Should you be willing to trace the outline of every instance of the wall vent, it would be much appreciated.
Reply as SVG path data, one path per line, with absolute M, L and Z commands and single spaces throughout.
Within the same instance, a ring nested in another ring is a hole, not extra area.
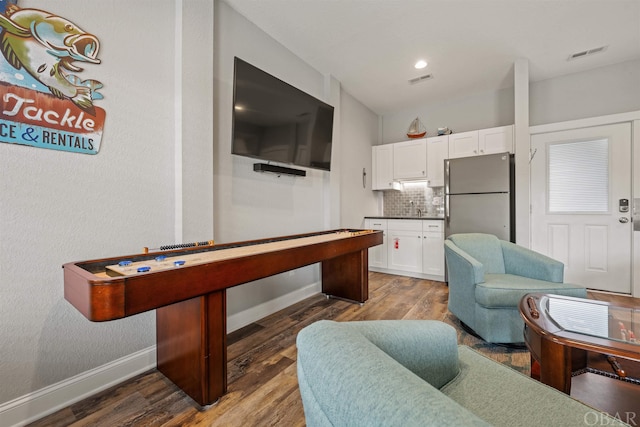
M 408 82 L 413 85 L 414 84 L 427 80 L 431 79 L 433 78 L 433 74 L 427 74 L 413 79 L 410 79 Z
M 595 48 L 594 48 L 575 53 L 569 56 L 568 59 L 570 61 L 576 59 L 582 58 L 587 56 L 602 52 L 606 50 L 608 46 L 603 46 Z

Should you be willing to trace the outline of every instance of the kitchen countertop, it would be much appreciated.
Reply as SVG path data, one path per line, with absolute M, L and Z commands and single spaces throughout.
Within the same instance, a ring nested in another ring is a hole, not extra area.
M 403 219 L 420 220 L 444 220 L 444 217 L 434 216 L 423 216 L 419 217 L 415 216 L 366 216 L 363 218 L 378 219 L 398 219 L 405 220 Z

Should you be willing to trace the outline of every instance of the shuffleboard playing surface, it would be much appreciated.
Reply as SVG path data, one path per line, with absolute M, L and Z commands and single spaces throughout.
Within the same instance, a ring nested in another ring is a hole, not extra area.
M 205 264 L 212 262 L 283 250 L 296 247 L 309 245 L 352 237 L 359 232 L 343 230 L 330 233 L 292 239 L 279 240 L 270 242 L 222 249 L 218 250 L 214 247 L 210 251 L 164 257 L 160 253 L 156 259 L 134 262 L 124 259 L 117 264 L 106 266 L 106 273 L 110 276 L 128 276 Z

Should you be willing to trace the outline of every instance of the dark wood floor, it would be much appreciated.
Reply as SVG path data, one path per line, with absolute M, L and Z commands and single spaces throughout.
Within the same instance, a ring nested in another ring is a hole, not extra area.
M 61 410 L 30 425 L 37 426 L 305 426 L 304 416 L 296 379 L 296 355 L 295 338 L 300 329 L 320 319 L 331 319 L 341 321 L 387 319 L 436 319 L 452 324 L 458 328 L 460 342 L 471 346 L 499 361 L 529 374 L 529 353 L 522 349 L 510 349 L 488 344 L 462 331 L 457 321 L 447 310 L 448 289 L 444 283 L 370 272 L 370 300 L 363 306 L 333 299 L 328 300 L 320 295 L 312 297 L 228 335 L 228 393 L 215 405 L 203 410 L 155 369 Z M 623 297 L 590 293 L 590 297 L 603 300 L 616 301 Z M 640 300 L 634 299 L 635 304 L 640 304 Z

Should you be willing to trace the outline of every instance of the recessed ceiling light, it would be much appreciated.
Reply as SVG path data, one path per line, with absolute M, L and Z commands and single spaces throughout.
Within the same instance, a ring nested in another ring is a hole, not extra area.
M 427 62 L 423 60 L 418 60 L 414 66 L 417 69 L 422 69 L 426 67 L 427 66 Z

